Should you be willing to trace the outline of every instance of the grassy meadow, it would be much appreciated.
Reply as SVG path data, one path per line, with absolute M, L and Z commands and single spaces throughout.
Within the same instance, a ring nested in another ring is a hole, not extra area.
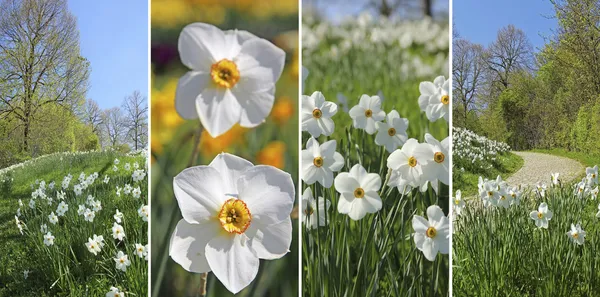
M 319 143 L 334 139 L 337 143 L 336 150 L 344 157 L 344 166 L 339 172 L 347 172 L 356 164 L 360 164 L 370 173 L 377 173 L 382 180 L 382 188 L 379 194 L 383 203 L 382 209 L 356 221 L 336 211 L 340 195 L 334 187 L 326 188 L 319 184 L 303 185 L 302 192 L 309 187 L 315 199 L 330 201 L 331 207 L 321 215 L 327 218 L 328 225 L 312 229 L 302 227 L 303 296 L 446 296 L 448 292 L 448 256 L 439 254 L 433 262 L 428 261 L 415 246 L 411 221 L 414 215 L 423 215 L 428 206 L 437 204 L 448 214 L 448 187 L 440 184 L 440 191 L 437 195 L 431 187 L 424 193 L 414 190 L 404 196 L 395 188 L 386 186 L 389 176 L 386 159 L 391 154 L 374 142 L 375 135 L 369 135 L 363 130 L 354 128 L 347 110 L 357 104 L 362 93 L 371 96 L 378 94 L 383 98 L 382 111 L 398 110 L 400 117 L 409 119 L 407 136 L 423 142 L 425 133 L 431 133 L 439 142 L 449 135 L 448 125 L 443 119 L 430 123 L 418 106 L 419 83 L 448 73 L 447 44 L 435 42 L 448 36 L 447 25 L 426 20 L 409 22 L 395 22 L 382 19 L 373 19 L 368 14 L 336 24 L 303 16 L 303 67 L 309 70 L 302 93 L 309 96 L 316 91 L 322 92 L 326 100 L 338 104 L 338 111 L 332 118 L 336 128 L 330 137 L 321 136 L 317 139 Z M 396 36 L 411 33 L 412 42 L 402 43 Z M 303 149 L 310 136 L 308 132 L 302 132 Z M 379 36 L 388 36 L 378 43 Z
M 148 224 L 139 213 L 140 208 L 147 203 L 146 153 L 128 155 L 116 152 L 106 152 L 57 153 L 40 157 L 0 171 L 0 236 L 4 252 L 0 256 L 0 296 L 104 296 L 113 286 L 131 296 L 147 296 L 147 260 L 137 255 L 136 244 L 148 245 Z M 93 235 L 104 236 L 104 246 L 95 256 L 85 245 Z M 113 226 L 117 209 L 122 213 L 121 222 L 125 236 L 124 240 L 113 239 Z M 121 250 L 128 256 L 130 264 L 125 271 L 116 269 L 114 257 Z M 53 225 L 49 217 L 51 213 L 57 214 L 61 202 L 68 204 L 68 209 Z M 77 213 L 79 204 L 96 214 L 92 221 L 85 220 L 85 216 Z M 54 236 L 53 245 L 46 245 L 44 236 L 49 232 Z M 136 165 L 143 175 L 133 180 Z M 85 183 L 86 185 L 78 196 L 75 187 Z M 73 179 L 63 186 L 64 178 L 70 174 Z M 137 199 L 133 193 L 137 187 L 140 191 Z M 126 193 L 126 185 L 130 185 L 132 190 Z M 119 164 L 115 165 L 115 159 L 119 159 Z M 122 191 L 117 195 L 118 187 Z M 44 194 L 31 194 L 35 192 Z

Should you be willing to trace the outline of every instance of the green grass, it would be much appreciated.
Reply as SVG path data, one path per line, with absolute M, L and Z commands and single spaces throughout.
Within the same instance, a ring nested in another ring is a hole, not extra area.
M 473 172 L 463 171 L 455 166 L 453 168 L 453 189 L 458 190 L 460 189 L 462 193 L 462 197 L 467 197 L 476 196 L 478 192 L 478 180 L 479 176 L 490 179 L 495 179 L 499 174 L 504 180 L 520 169 L 524 163 L 523 159 L 519 156 L 509 152 L 498 154 L 496 161 L 492 162 L 492 168 L 487 169 L 483 169 L 477 172 Z
M 142 221 L 137 211 L 142 204 L 147 204 L 147 184 L 145 179 L 135 184 L 131 176 L 132 172 L 123 169 L 125 163 L 138 163 L 143 169 L 146 159 L 141 156 L 129 156 L 114 152 L 91 152 L 55 154 L 35 160 L 20 168 L 13 169 L 7 173 L 0 189 L 0 239 L 3 251 L 0 255 L 0 296 L 104 296 L 113 285 L 133 296 L 147 296 L 147 262 L 136 255 L 134 244 L 139 243 L 144 245 L 148 243 L 147 222 Z M 66 193 L 65 202 L 70 206 L 65 216 L 60 218 L 56 225 L 49 224 L 48 215 L 57 208 L 56 190 L 60 188 L 63 177 L 70 173 L 74 176 Z M 46 190 L 46 194 L 54 199 L 52 206 L 40 198 L 36 199 L 35 209 L 31 209 L 28 205 L 36 180 L 57 183 L 54 190 Z M 77 214 L 78 204 L 84 204 L 88 195 L 92 195 L 97 200 L 101 200 L 102 208 L 97 214 L 93 222 L 84 221 L 83 216 Z M 80 195 L 76 198 L 73 188 L 81 171 L 88 175 L 98 171 L 99 178 Z M 111 229 L 114 221 L 113 216 L 117 208 L 124 214 L 123 228 L 127 236 L 122 243 L 113 239 Z M 84 245 L 93 234 L 102 235 L 105 240 L 105 246 L 97 256 L 90 253 Z M 142 197 L 136 200 L 130 195 L 116 196 L 116 185 L 122 186 L 126 183 L 141 187 Z M 127 254 L 131 262 L 126 272 L 116 271 L 114 257 L 119 249 Z M 21 221 L 27 226 L 23 236 L 19 233 L 14 219 L 20 198 L 23 202 Z M 48 247 L 43 244 L 43 235 L 40 230 L 40 225 L 45 223 L 55 239 L 55 245 Z M 113 172 L 112 168 L 115 157 L 121 160 L 118 172 Z M 102 183 L 105 175 L 111 176 L 108 184 Z M 26 269 L 31 271 L 28 278 L 24 279 L 23 273 Z
M 453 245 L 453 295 L 458 296 L 583 296 L 595 296 L 600 288 L 600 278 L 598 274 L 600 267 L 600 222 L 595 216 L 598 204 L 588 197 L 583 199 L 574 198 L 572 184 L 561 188 L 551 188 L 544 199 L 538 197 L 532 192 L 526 192 L 520 205 L 507 208 L 485 208 L 468 204 L 454 224 Z M 536 210 L 541 202 L 546 202 L 555 216 L 549 221 L 549 229 L 538 229 L 529 215 L 530 211 Z M 570 228 L 571 223 L 579 223 L 586 232 L 585 242 L 581 247 L 571 242 L 566 233 Z
M 317 200 L 319 196 L 332 202 L 327 215 L 330 224 L 310 231 L 303 227 L 302 236 L 303 296 L 447 296 L 449 287 L 448 256 L 439 254 L 434 262 L 429 262 L 415 246 L 412 236 L 413 231 L 411 221 L 414 214 L 423 215 L 428 206 L 437 204 L 448 214 L 448 187 L 442 185 L 439 196 L 431 189 L 422 194 L 416 190 L 407 195 L 401 195 L 397 189 L 384 186 L 380 192 L 383 203 L 382 209 L 376 213 L 367 215 L 359 221 L 353 221 L 347 215 L 338 213 L 337 208 L 339 197 L 333 186 L 328 189 L 317 183 L 309 186 L 304 185 L 302 191 L 309 187 Z M 310 95 L 315 91 L 321 91 L 328 101 L 337 102 L 336 93 L 343 93 L 348 99 L 349 109 L 357 104 L 362 94 L 375 95 L 381 90 L 385 98 L 382 108 L 387 114 L 393 109 L 397 110 L 401 117 L 409 119 L 408 136 L 423 142 L 425 133 L 430 133 L 440 141 L 449 135 L 448 126 L 444 119 L 430 123 L 418 107 L 419 83 L 426 80 L 432 81 L 435 77 L 403 77 L 390 61 L 404 56 L 394 48 L 365 50 L 355 48 L 335 60 L 326 59 L 324 53 L 304 55 L 303 64 L 309 71 L 303 94 Z M 340 172 L 348 172 L 352 166 L 360 163 L 368 172 L 380 174 L 382 185 L 386 183 L 388 152 L 374 143 L 374 136 L 353 128 L 351 117 L 338 106 L 338 113 L 332 117 L 335 123 L 335 132 L 329 137 L 321 136 L 318 140 L 320 144 L 331 139 L 337 140 L 337 151 L 343 155 L 346 163 Z M 412 47 L 409 52 L 427 62 L 431 57 Z M 303 148 L 310 136 L 303 132 Z

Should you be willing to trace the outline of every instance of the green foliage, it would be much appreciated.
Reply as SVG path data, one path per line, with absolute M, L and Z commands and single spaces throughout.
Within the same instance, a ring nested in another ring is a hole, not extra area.
M 478 203 L 469 203 L 454 223 L 453 246 L 453 295 L 458 296 L 570 296 L 576 297 L 595 296 L 600 283 L 598 272 L 600 265 L 600 227 L 596 218 L 597 202 L 589 198 L 581 199 L 574 197 L 571 185 L 549 189 L 543 199 L 531 192 L 525 192 L 520 205 L 514 205 L 507 209 L 501 208 L 484 208 Z M 529 215 L 530 211 L 537 210 L 540 202 L 546 202 L 554 214 L 547 229 L 538 229 Z M 572 242 L 566 234 L 571 224 L 580 223 L 586 233 L 584 245 L 579 246 Z
M 479 176 L 489 179 L 494 179 L 499 175 L 504 179 L 505 179 L 520 169 L 524 165 L 524 160 L 519 156 L 509 152 L 499 154 L 491 164 L 492 166 L 484 169 L 474 170 L 462 170 L 465 168 L 458 164 L 453 165 L 454 170 L 452 175 L 453 188 L 461 190 L 463 197 L 469 197 L 477 195 L 478 191 L 478 180 Z

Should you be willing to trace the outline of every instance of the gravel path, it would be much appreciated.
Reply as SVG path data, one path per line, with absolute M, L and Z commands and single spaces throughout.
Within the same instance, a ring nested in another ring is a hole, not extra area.
M 522 157 L 524 161 L 524 166 L 506 180 L 509 185 L 525 185 L 523 186 L 533 185 L 540 181 L 550 184 L 550 179 L 551 173 L 560 173 L 559 179 L 564 183 L 570 182 L 585 170 L 582 164 L 577 161 L 568 158 L 539 153 L 527 152 L 513 152 L 513 153 Z

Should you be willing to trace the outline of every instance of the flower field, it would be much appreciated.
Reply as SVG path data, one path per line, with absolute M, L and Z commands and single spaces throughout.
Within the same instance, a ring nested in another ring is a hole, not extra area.
M 579 182 L 564 185 L 557 175 L 548 176 L 547 182 L 531 188 L 522 188 L 517 185 L 510 185 L 498 178 L 494 180 L 481 179 L 479 183 L 480 202 L 466 203 L 460 199 L 460 192 L 454 198 L 453 271 L 453 293 L 459 296 L 595 296 L 600 284 L 598 273 L 600 262 L 598 243 L 600 239 L 598 193 L 598 166 L 587 168 L 585 178 Z
M 448 75 L 447 46 L 448 26 L 427 19 L 406 23 L 372 18 L 367 14 L 356 19 L 334 24 L 303 17 L 303 56 L 302 141 L 302 230 L 303 296 L 442 296 L 448 293 L 448 255 L 449 250 L 448 189 L 448 92 L 449 83 L 442 75 Z
M 6 252 L 0 255 L 0 273 L 3 285 L 0 289 L 0 296 L 102 296 L 147 295 L 148 227 L 149 213 L 147 197 L 147 160 L 145 151 L 127 154 L 109 151 L 97 152 L 58 153 L 40 157 L 0 171 L 0 234 Z

